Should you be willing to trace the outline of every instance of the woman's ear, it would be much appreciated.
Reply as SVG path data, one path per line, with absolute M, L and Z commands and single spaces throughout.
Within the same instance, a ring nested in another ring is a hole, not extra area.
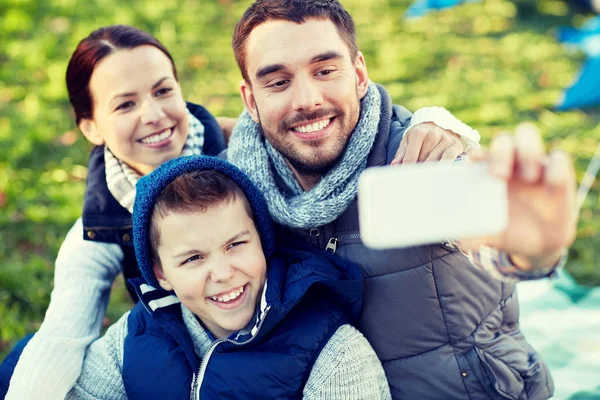
M 157 264 L 153 264 L 153 270 L 155 277 L 157 280 L 159 284 L 164 290 L 169 291 L 173 290 L 172 286 L 170 284 L 165 276 L 161 266 Z
M 94 121 L 90 119 L 81 119 L 78 125 L 83 134 L 86 138 L 89 141 L 93 144 L 98 146 L 105 144 L 104 139 L 99 135 L 98 130 Z

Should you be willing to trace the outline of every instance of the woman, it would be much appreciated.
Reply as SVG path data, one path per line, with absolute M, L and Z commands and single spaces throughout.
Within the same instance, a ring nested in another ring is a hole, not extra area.
M 54 287 L 43 324 L 24 350 L 13 374 L 7 399 L 44 398 L 63 398 L 79 376 L 86 348 L 99 335 L 113 281 L 121 271 L 127 280 L 139 275 L 131 241 L 131 215 L 137 180 L 165 162 L 181 155 L 216 155 L 225 148 L 225 142 L 219 126 L 211 114 L 201 106 L 185 102 L 178 82 L 176 66 L 168 50 L 152 35 L 130 26 L 109 26 L 97 30 L 81 41 L 69 61 L 66 77 L 69 98 L 75 112 L 77 124 L 86 138 L 96 146 L 90 155 L 88 177 L 82 217 L 77 220 L 62 245 L 56 261 Z M 16 361 L 18 354 L 11 354 L 0 372 L 0 376 L 10 375 L 10 360 Z

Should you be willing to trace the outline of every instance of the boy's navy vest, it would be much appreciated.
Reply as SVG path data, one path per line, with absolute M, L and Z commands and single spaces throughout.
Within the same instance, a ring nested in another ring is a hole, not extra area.
M 82 216 L 84 231 L 84 239 L 94 241 L 118 244 L 122 249 L 124 254 L 123 267 L 124 276 L 126 280 L 140 276 L 133 248 L 131 213 L 123 207 L 112 195 L 107 187 L 105 171 L 104 152 L 104 146 L 95 146 L 91 152 L 88 163 L 88 175 Z M 225 149 L 226 145 L 220 128 L 216 120 L 204 107 L 187 102 L 187 107 L 190 111 L 204 126 L 204 139 L 203 154 L 216 156 Z M 137 296 L 130 291 L 131 298 L 137 301 Z
M 554 388 L 547 366 L 526 341 L 518 324 L 519 308 L 515 286 L 495 280 L 486 272 L 473 267 L 468 259 L 455 249 L 440 245 L 434 245 L 385 250 L 371 250 L 362 243 L 359 228 L 356 198 L 338 219 L 326 225 L 305 230 L 277 226 L 278 235 L 291 235 L 317 248 L 326 249 L 360 265 L 365 279 L 365 293 L 364 306 L 359 328 L 372 345 L 383 364 L 394 399 L 468 399 L 472 400 L 487 399 L 546 399 L 552 396 Z M 368 167 L 386 165 L 393 159 L 411 115 L 406 109 L 392 105 L 388 93 L 379 86 L 382 97 L 382 116 L 374 146 L 368 158 Z M 402 206 L 399 198 L 398 207 Z
M 152 310 L 152 301 L 170 294 L 160 290 L 139 292 L 141 299 L 128 317 L 128 332 L 124 350 L 123 379 L 128 399 L 192 399 L 196 398 L 209 399 L 300 399 L 313 365 L 324 346 L 340 326 L 357 320 L 362 304 L 362 278 L 357 267 L 339 258 L 309 249 L 287 249 L 278 251 L 269 262 L 265 303 L 261 303 L 258 321 L 254 323 L 255 334 L 243 333 L 234 340 L 213 344 L 214 350 L 202 361 L 196 356 L 193 343 L 182 320 L 180 304 L 173 304 Z M 204 373 L 199 372 L 205 362 Z

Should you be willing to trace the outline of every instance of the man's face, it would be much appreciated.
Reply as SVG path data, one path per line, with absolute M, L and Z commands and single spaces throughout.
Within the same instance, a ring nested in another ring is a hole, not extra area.
M 161 239 L 157 251 L 161 264 L 154 267 L 154 273 L 162 288 L 174 291 L 183 304 L 199 318 L 207 329 L 216 337 L 226 337 L 246 326 L 252 317 L 263 290 L 266 277 L 266 263 L 259 235 L 252 219 L 248 214 L 243 200 L 235 197 L 235 200 L 210 207 L 204 212 L 172 212 L 157 221 Z
M 241 94 L 247 108 L 256 122 L 260 124 L 267 140 L 283 155 L 299 174 L 322 174 L 328 171 L 341 157 L 351 134 L 357 124 L 360 112 L 360 100 L 367 92 L 368 78 L 364 57 L 360 53 L 352 60 L 348 47 L 340 36 L 334 24 L 328 19 L 311 19 L 302 24 L 278 20 L 268 21 L 256 27 L 249 36 L 246 47 L 247 71 L 250 81 L 242 83 Z

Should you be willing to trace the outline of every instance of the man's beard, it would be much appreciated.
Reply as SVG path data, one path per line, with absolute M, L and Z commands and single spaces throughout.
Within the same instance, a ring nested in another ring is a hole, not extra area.
M 299 174 L 303 176 L 310 177 L 323 176 L 331 170 L 342 158 L 347 144 L 358 121 L 360 110 L 360 106 L 356 106 L 351 112 L 351 118 L 346 118 L 346 114 L 339 108 L 322 109 L 309 113 L 299 113 L 290 119 L 281 121 L 276 132 L 269 131 L 265 128 L 258 114 L 261 128 L 265 137 L 276 150 L 280 152 L 293 169 Z M 304 142 L 304 148 L 309 147 L 318 149 L 308 155 L 304 154 L 295 147 L 288 144 L 284 139 L 290 135 L 289 129 L 291 125 L 313 120 L 321 119 L 335 114 L 335 120 L 338 124 L 338 132 L 331 133 L 336 135 L 332 150 L 327 154 L 317 151 L 322 142 L 319 140 Z M 361 103 L 357 99 L 357 105 Z

